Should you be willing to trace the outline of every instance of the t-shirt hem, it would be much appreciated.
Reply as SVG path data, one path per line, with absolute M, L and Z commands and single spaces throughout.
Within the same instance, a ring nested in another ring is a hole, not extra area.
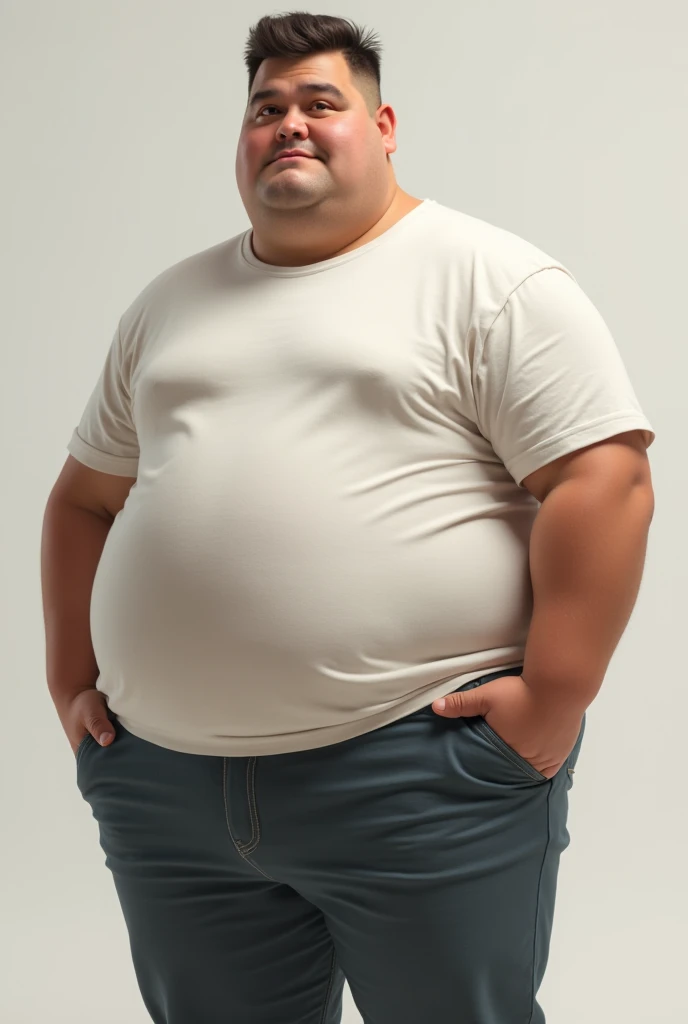
M 79 461 L 88 467 L 112 475 L 136 477 L 138 468 L 138 458 L 114 455 L 100 450 L 85 442 L 75 430 L 67 446 L 67 450 Z
M 284 736 L 219 738 L 212 740 L 187 740 L 158 732 L 113 711 L 116 718 L 126 731 L 143 740 L 176 752 L 212 756 L 233 757 L 262 756 L 303 751 L 328 746 L 361 736 L 409 715 L 465 684 L 490 673 L 521 666 L 524 662 L 522 657 L 511 664 L 469 673 L 441 683 L 426 692 L 381 713 L 346 723 Z
M 561 457 L 619 434 L 635 429 L 641 429 L 647 434 L 646 443 L 648 448 L 655 439 L 655 432 L 646 417 L 633 412 L 628 414 L 605 416 L 591 422 L 582 429 L 577 427 L 539 444 L 516 458 L 505 463 L 511 475 L 521 486 L 525 477 Z

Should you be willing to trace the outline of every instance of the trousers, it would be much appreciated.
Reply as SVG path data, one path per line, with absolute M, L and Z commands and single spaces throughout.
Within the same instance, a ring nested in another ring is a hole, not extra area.
M 548 960 L 560 856 L 570 842 L 566 824 L 570 788 L 586 722 L 568 759 L 552 779 L 547 779 L 499 737 L 482 716 L 446 719 L 427 707 L 347 741 L 301 752 L 264 756 L 223 757 L 175 752 L 135 737 L 110 713 L 117 735 L 107 748 L 86 735 L 76 754 L 76 786 L 90 807 L 127 928 L 134 970 L 143 1002 L 154 1024 L 339 1024 L 345 979 L 364 1024 L 545 1024 L 537 994 Z M 499 676 L 522 674 L 522 667 L 488 673 L 456 689 L 473 688 Z

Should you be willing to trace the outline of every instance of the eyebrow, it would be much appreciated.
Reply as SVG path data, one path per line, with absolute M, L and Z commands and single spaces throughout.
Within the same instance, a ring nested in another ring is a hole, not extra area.
M 300 93 L 318 93 L 330 95 L 341 102 L 346 102 L 346 98 L 342 91 L 331 83 L 316 83 L 305 83 L 298 86 L 296 91 Z M 280 96 L 280 90 L 273 88 L 256 91 L 253 96 L 248 105 L 250 110 L 263 100 L 276 98 Z

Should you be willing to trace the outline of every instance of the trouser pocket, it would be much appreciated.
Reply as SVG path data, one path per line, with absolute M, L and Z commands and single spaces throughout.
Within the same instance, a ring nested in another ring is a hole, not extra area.
M 100 747 L 99 743 L 90 732 L 87 732 L 80 742 L 75 755 L 75 768 L 78 780 L 80 770 L 88 758 L 92 747 Z M 115 737 L 108 746 L 108 749 L 118 741 L 120 728 L 115 714 L 107 707 L 106 712 L 109 721 L 115 726 Z
M 536 781 L 548 781 L 548 778 L 503 740 L 482 717 L 476 717 L 469 722 L 469 727 L 481 733 L 495 749 L 502 758 L 514 765 L 517 769 L 528 777 Z
M 535 782 L 547 782 L 549 778 L 539 771 L 499 735 L 481 715 L 463 719 L 468 728 L 468 732 L 481 741 L 487 753 L 486 743 L 509 769 L 511 775 L 515 771 Z M 454 692 L 470 690 L 500 677 L 523 674 L 523 665 L 511 669 L 495 671 L 464 684 Z M 573 749 L 560 769 L 560 773 L 566 770 L 569 776 L 573 775 L 585 728 L 585 716 L 583 716 L 581 728 Z
M 90 732 L 87 732 L 78 745 L 75 755 L 76 768 L 78 769 L 79 763 L 84 751 L 89 744 L 90 743 L 95 742 L 94 738 Z

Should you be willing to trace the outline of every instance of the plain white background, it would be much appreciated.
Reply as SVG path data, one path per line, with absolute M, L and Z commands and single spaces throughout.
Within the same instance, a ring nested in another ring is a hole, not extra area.
M 686 586 L 686 330 L 688 14 L 679 0 L 629 4 L 623 0 L 426 2 L 401 14 L 396 2 L 345 3 L 307 9 L 348 17 L 378 32 L 384 45 L 382 87 L 399 120 L 395 172 L 403 189 L 499 224 L 536 244 L 569 267 L 612 329 L 642 406 L 659 435 L 650 452 L 657 503 L 640 600 L 592 708 L 569 806 L 571 845 L 562 858 L 549 966 L 540 994 L 549 1024 L 674 1024 L 688 1018 L 685 972 L 688 891 L 686 883 Z M 248 28 L 263 14 L 290 10 L 225 0 L 1 0 L 0 38 L 2 109 L 2 584 L 2 974 L 0 1016 L 8 1024 L 144 1024 L 148 1019 L 137 990 L 123 920 L 92 817 L 75 784 L 74 760 L 46 689 L 38 546 L 45 501 L 66 456 L 66 444 L 97 378 L 120 313 L 148 281 L 165 267 L 250 226 L 234 183 L 234 155 L 248 84 L 242 56 Z M 361 1022 L 347 988 L 344 1023 Z

